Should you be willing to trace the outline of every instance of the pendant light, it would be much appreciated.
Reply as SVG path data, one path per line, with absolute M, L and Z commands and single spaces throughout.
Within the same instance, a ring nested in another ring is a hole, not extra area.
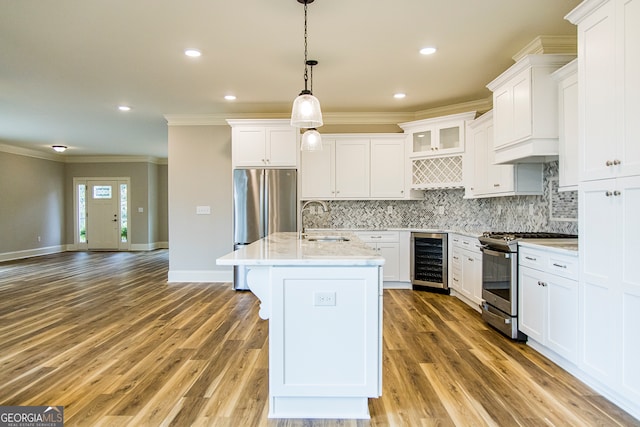
M 311 90 L 309 90 L 307 85 L 308 81 L 308 68 L 317 65 L 317 61 L 312 60 L 308 60 L 307 43 L 307 5 L 315 0 L 296 0 L 304 5 L 304 88 L 299 95 L 294 101 L 292 109 L 291 122 L 291 126 L 302 128 L 316 128 L 323 125 L 322 116 L 319 100 L 312 94 L 312 77 L 311 80 Z
M 301 151 L 322 151 L 323 147 L 320 133 L 318 132 L 316 128 L 310 128 L 305 131 L 302 136 L 301 145 Z

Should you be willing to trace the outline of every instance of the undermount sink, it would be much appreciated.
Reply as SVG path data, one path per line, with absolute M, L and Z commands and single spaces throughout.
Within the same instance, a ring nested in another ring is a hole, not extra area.
M 308 236 L 305 238 L 309 241 L 316 242 L 345 242 L 350 240 L 349 238 L 342 236 Z

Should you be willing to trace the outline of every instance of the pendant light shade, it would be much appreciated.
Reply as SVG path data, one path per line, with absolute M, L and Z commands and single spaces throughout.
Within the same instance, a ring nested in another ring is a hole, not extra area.
M 302 136 L 301 147 L 301 151 L 322 151 L 323 149 L 321 136 L 319 132 L 314 128 L 312 128 L 305 131 Z
M 323 125 L 322 114 L 319 100 L 312 94 L 313 88 L 313 67 L 319 63 L 315 60 L 308 60 L 307 44 L 307 5 L 315 0 L 296 0 L 304 5 L 304 88 L 293 102 L 291 118 L 291 126 L 299 128 L 316 128 Z M 311 84 L 308 89 L 309 73 L 309 68 L 311 71 Z
M 291 125 L 300 128 L 316 128 L 322 126 L 323 124 L 321 109 L 319 100 L 308 91 L 303 91 L 294 101 L 293 103 L 291 119 Z

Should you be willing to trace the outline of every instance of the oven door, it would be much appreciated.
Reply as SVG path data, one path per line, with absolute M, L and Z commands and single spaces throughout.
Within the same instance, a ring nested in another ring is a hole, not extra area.
M 511 316 L 517 316 L 517 253 L 493 250 L 486 247 L 482 247 L 482 297 L 488 304 L 498 309 Z

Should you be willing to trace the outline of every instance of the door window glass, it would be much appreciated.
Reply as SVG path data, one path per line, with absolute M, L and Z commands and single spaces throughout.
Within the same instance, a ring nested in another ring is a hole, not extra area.
M 121 242 L 128 242 L 128 208 L 127 210 L 128 202 L 128 191 L 127 184 L 120 184 L 120 232 Z
M 86 236 L 86 184 L 79 184 L 77 188 L 78 202 L 78 229 L 79 243 L 87 243 Z
M 97 186 L 93 186 L 93 199 L 111 199 L 112 197 L 112 187 L 109 185 L 95 185 Z

